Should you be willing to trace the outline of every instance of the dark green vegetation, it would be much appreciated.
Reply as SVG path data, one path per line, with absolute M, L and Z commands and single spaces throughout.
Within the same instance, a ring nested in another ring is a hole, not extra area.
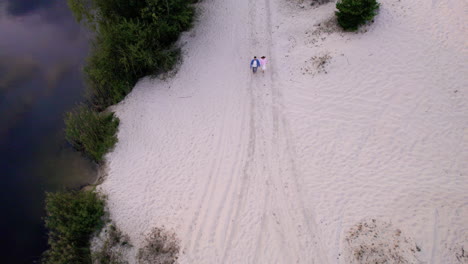
M 50 264 L 78 264 L 91 263 L 90 241 L 91 235 L 102 227 L 103 223 L 104 208 L 105 204 L 103 198 L 93 191 L 72 191 L 68 192 L 47 193 L 46 200 L 46 211 L 45 224 L 49 232 L 49 237 L 48 242 L 51 248 L 44 253 L 43 263 Z
M 359 26 L 373 19 L 379 7 L 379 3 L 375 0 L 340 0 L 336 5 L 336 7 L 339 11 L 336 12 L 337 19 L 339 24 L 344 30 L 353 31 L 357 30 Z
M 76 149 L 85 153 L 92 159 L 97 162 L 102 161 L 103 155 L 107 153 L 115 144 L 117 141 L 116 133 L 119 125 L 119 120 L 114 115 L 114 113 L 108 113 L 104 112 L 100 113 L 92 110 L 85 106 L 77 106 L 75 110 L 66 114 L 65 122 L 66 126 L 65 132 L 66 138 Z
M 92 42 L 92 49 L 84 70 L 87 84 L 87 106 L 80 106 L 66 116 L 66 138 L 77 149 L 82 151 L 96 162 L 101 162 L 104 155 L 111 150 L 117 141 L 115 134 L 117 130 L 118 120 L 110 114 L 97 114 L 109 106 L 120 102 L 131 90 L 140 77 L 166 72 L 171 70 L 179 59 L 180 51 L 175 45 L 181 33 L 186 30 L 192 25 L 194 10 L 192 4 L 197 0 L 68 0 L 69 6 L 77 20 L 82 23 L 95 33 L 95 37 Z
M 91 54 L 85 68 L 87 82 L 89 101 L 94 109 L 101 110 L 120 101 L 130 92 L 132 88 L 141 77 L 168 71 L 174 66 L 178 59 L 180 52 L 174 45 L 180 34 L 192 25 L 194 10 L 192 6 L 193 0 L 68 0 L 69 5 L 78 21 L 81 22 L 96 33 Z

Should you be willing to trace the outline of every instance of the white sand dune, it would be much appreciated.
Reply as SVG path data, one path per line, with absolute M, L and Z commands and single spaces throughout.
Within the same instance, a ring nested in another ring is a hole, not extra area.
M 117 225 L 129 235 L 136 249 L 141 246 L 146 234 L 154 227 L 163 227 L 176 233 L 181 245 L 180 263 L 366 263 L 387 257 L 390 263 L 468 263 L 468 234 L 468 57 L 467 2 L 462 0 L 414 1 L 381 0 L 380 12 L 374 23 L 357 34 L 340 32 L 329 20 L 333 15 L 335 3 L 312 7 L 307 2 L 279 0 L 204 0 L 199 6 L 201 15 L 195 28 L 183 37 L 184 62 L 175 77 L 165 80 L 141 80 L 127 98 L 114 108 L 121 120 L 118 145 L 108 156 L 108 175 L 100 189 L 108 195 L 110 212 Z M 251 74 L 248 64 L 253 55 L 265 55 L 271 60 L 266 73 Z

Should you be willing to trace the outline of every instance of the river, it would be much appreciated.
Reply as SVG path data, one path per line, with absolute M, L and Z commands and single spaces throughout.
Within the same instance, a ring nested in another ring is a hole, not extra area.
M 1 263 L 33 263 L 38 261 L 42 253 L 47 247 L 47 236 L 43 224 L 45 192 L 78 187 L 95 180 L 95 166 L 76 152 L 65 142 L 63 116 L 76 104 L 82 101 L 84 92 L 82 69 L 88 50 L 88 39 L 85 33 L 75 21 L 63 0 L 0 0 L 0 166 L 2 170 L 1 213 Z

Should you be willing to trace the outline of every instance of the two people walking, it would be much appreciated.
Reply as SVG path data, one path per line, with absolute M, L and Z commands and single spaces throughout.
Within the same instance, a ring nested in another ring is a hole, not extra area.
M 262 68 L 262 72 L 264 73 L 266 69 L 267 60 L 265 56 L 262 56 L 260 60 L 255 56 L 254 57 L 252 61 L 251 59 L 250 66 L 251 70 L 252 68 L 253 73 L 256 73 L 259 66 L 260 67 Z

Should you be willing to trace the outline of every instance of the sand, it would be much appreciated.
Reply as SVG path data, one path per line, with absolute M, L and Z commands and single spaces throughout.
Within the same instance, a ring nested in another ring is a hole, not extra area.
M 195 27 L 181 39 L 184 60 L 174 77 L 164 80 L 143 78 L 124 101 L 113 107 L 121 121 L 116 149 L 107 156 L 107 176 L 99 189 L 108 196 L 110 213 L 117 226 L 129 235 L 135 249 L 129 254 L 129 263 L 136 263 L 135 254 L 152 228 L 161 227 L 177 235 L 181 248 L 179 263 L 381 263 L 468 263 L 468 172 L 468 55 L 467 2 L 462 0 L 407 1 L 381 0 L 380 12 L 373 23 L 356 33 L 341 32 L 333 19 L 335 2 L 310 7 L 310 1 L 274 0 L 205 0 L 197 6 L 200 15 Z M 248 66 L 253 55 L 269 58 L 267 72 L 252 74 Z

